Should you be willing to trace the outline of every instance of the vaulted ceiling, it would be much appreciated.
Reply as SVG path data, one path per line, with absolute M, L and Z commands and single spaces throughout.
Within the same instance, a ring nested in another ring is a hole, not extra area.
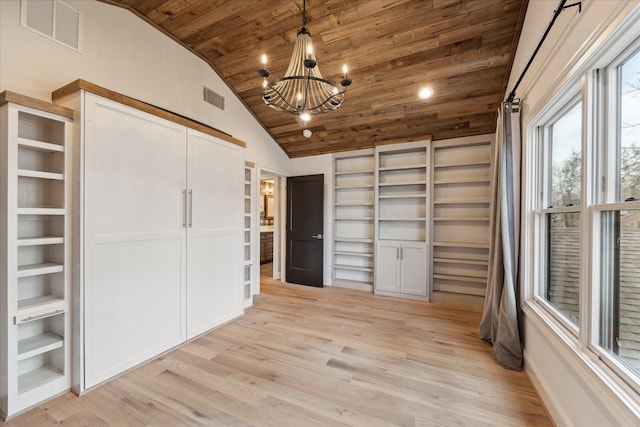
M 290 157 L 296 157 L 370 147 L 377 145 L 428 139 L 436 140 L 495 132 L 497 107 L 504 96 L 528 0 L 306 0 L 307 27 L 311 33 L 319 68 L 324 78 L 338 82 L 342 77 L 342 64 L 347 63 L 353 84 L 347 92 L 342 106 L 333 112 L 314 116 L 308 126 L 314 135 L 307 139 L 293 116 L 270 109 L 261 99 L 262 83 L 256 72 L 260 67 L 260 55 L 268 54 L 271 78 L 283 77 L 289 63 L 297 31 L 302 25 L 302 0 L 103 0 L 109 3 L 127 8 L 185 46 L 210 64 L 227 83 L 268 132 Z M 430 85 L 435 94 L 424 101 L 418 97 L 419 88 Z

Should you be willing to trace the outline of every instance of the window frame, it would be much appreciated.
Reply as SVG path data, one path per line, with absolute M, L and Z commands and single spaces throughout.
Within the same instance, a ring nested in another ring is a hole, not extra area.
M 596 198 L 590 209 L 592 213 L 591 237 L 594 243 L 591 249 L 591 297 L 592 303 L 590 308 L 591 314 L 590 330 L 587 348 L 595 354 L 611 370 L 640 393 L 640 371 L 634 371 L 612 354 L 601 344 L 603 307 L 602 293 L 604 289 L 602 281 L 603 264 L 601 254 L 603 249 L 602 232 L 604 226 L 603 213 L 627 210 L 640 209 L 640 200 L 632 201 L 621 200 L 620 188 L 621 182 L 621 151 L 619 98 L 621 66 L 630 58 L 640 53 L 640 36 L 624 48 L 612 59 L 592 71 L 600 78 L 595 87 L 590 88 L 596 95 L 596 104 L 602 111 L 595 121 L 602 129 L 597 140 L 601 142 L 595 155 L 600 157 L 596 177 L 600 183 Z
M 576 213 L 580 215 L 581 228 L 585 217 L 584 206 L 584 179 L 581 178 L 581 201 L 579 205 L 570 206 L 550 207 L 552 195 L 551 160 L 552 150 L 551 146 L 553 142 L 551 137 L 552 127 L 555 123 L 578 104 L 581 103 L 581 176 L 583 178 L 585 140 L 584 135 L 585 111 L 581 83 L 574 83 L 569 85 L 564 94 L 548 105 L 547 111 L 535 125 L 535 136 L 536 166 L 534 170 L 542 171 L 536 179 L 536 195 L 535 224 L 534 228 L 536 246 L 535 251 L 537 261 L 534 268 L 539 279 L 534 281 L 536 285 L 533 290 L 533 298 L 548 314 L 577 340 L 579 336 L 582 316 L 582 285 L 584 278 L 582 252 L 580 250 L 580 271 L 578 309 L 579 315 L 576 323 L 572 322 L 566 315 L 554 306 L 545 298 L 544 294 L 548 286 L 547 243 L 548 234 L 547 223 L 548 214 Z

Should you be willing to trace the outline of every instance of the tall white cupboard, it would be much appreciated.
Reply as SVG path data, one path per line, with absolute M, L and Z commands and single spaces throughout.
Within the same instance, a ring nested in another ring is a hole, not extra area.
M 73 383 L 78 393 L 95 386 L 171 348 L 243 313 L 242 281 L 244 209 L 244 155 L 242 147 L 179 123 L 84 90 L 54 95 L 54 99 L 76 110 L 74 164 L 74 210 L 78 216 L 75 222 L 74 260 L 76 271 L 74 278 L 75 305 L 74 342 L 76 346 Z
M 0 97 L 0 412 L 4 417 L 13 415 L 47 398 L 68 390 L 71 383 L 71 339 L 70 257 L 69 233 L 70 229 L 69 184 L 70 121 L 74 113 L 70 110 L 10 92 L 3 92 Z

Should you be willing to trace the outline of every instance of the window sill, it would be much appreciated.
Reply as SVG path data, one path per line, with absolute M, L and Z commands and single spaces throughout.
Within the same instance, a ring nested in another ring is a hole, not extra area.
M 524 302 L 523 309 L 525 315 L 542 334 L 558 353 L 576 372 L 577 376 L 588 385 L 589 391 L 610 411 L 611 415 L 617 419 L 620 425 L 636 425 L 640 419 L 640 394 L 631 386 L 624 381 L 592 351 L 581 344 L 575 336 L 571 333 L 547 311 L 545 307 L 533 299 Z M 546 390 L 545 395 L 552 396 L 555 395 Z M 525 350 L 525 367 L 527 363 Z

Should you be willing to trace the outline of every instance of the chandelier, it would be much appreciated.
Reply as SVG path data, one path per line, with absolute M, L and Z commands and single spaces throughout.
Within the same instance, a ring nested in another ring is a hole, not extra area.
M 258 75 L 263 78 L 263 89 L 261 97 L 268 106 L 280 111 L 299 116 L 300 125 L 305 127 L 313 115 L 333 111 L 340 107 L 344 99 L 345 92 L 353 81 L 347 77 L 348 70 L 346 65 L 343 66 L 343 77 L 339 85 L 322 77 L 318 67 L 311 40 L 311 35 L 306 26 L 306 0 L 303 0 L 302 27 L 297 33 L 297 37 L 290 63 L 284 77 L 268 82 L 267 78 L 272 74 L 266 69 L 267 59 L 266 55 L 262 55 L 262 68 L 258 70 Z

